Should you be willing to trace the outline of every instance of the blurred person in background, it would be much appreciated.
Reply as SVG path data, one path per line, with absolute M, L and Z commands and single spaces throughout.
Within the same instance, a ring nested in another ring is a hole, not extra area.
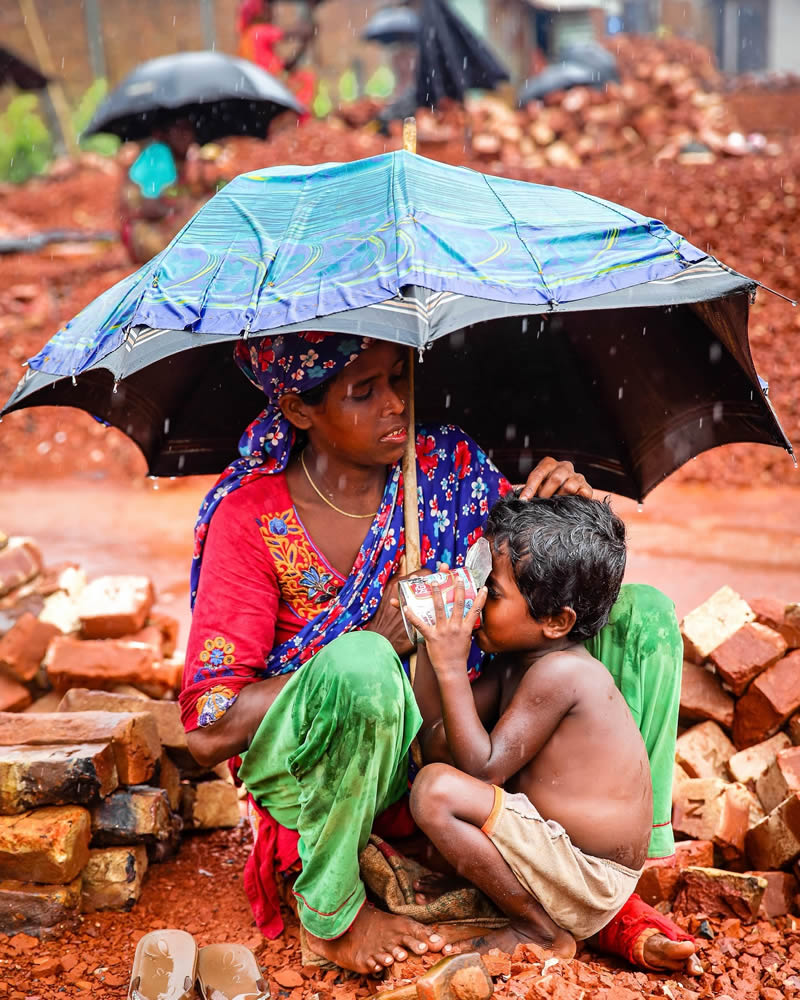
M 316 74 L 308 67 L 299 68 L 315 32 L 310 10 L 305 21 L 290 29 L 284 29 L 273 22 L 272 4 L 267 0 L 242 0 L 237 13 L 238 55 L 253 62 L 272 75 L 283 80 L 303 105 L 309 107 L 313 101 L 316 89 Z M 285 58 L 280 51 L 286 42 L 294 42 L 294 51 L 290 58 Z

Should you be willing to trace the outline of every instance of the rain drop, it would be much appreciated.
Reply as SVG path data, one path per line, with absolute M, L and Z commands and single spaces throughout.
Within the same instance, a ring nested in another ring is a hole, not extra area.
M 76 386 L 77 384 L 77 380 L 75 375 L 73 374 L 71 377 L 71 381 L 73 386 Z
M 507 441 L 511 441 L 515 439 L 517 431 L 516 426 L 512 424 L 507 424 L 505 431 L 505 436 Z
M 164 419 L 163 429 L 165 434 L 169 433 L 170 423 L 170 418 L 168 417 Z
M 528 317 L 523 317 L 521 324 L 521 330 L 522 334 L 527 333 L 528 327 Z
M 452 394 L 448 393 L 445 395 L 445 399 L 444 404 L 445 408 L 450 408 L 451 402 L 451 395 Z
M 723 411 L 724 407 L 722 402 L 719 401 L 714 404 L 713 409 L 713 419 L 715 423 L 721 422 L 723 418 Z
M 621 385 L 618 389 L 618 400 L 621 400 L 623 397 L 623 391 L 624 391 L 622 386 Z
M 712 342 L 709 347 L 709 358 L 712 363 L 718 363 L 722 356 L 722 345 L 717 342 Z
M 638 501 L 637 506 L 637 513 L 642 513 L 643 511 L 643 503 Z
M 185 464 L 185 455 L 179 455 L 177 464 L 178 470 L 182 470 Z
M 113 388 L 112 390 L 113 394 L 117 394 L 118 392 L 119 381 L 118 379 L 114 381 Z

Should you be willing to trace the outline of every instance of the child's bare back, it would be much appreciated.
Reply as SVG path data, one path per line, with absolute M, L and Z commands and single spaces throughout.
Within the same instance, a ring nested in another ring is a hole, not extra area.
M 498 684 L 499 715 L 559 715 L 561 721 L 538 752 L 503 784 L 508 791 L 524 793 L 545 819 L 552 819 L 565 829 L 573 844 L 586 853 L 616 862 L 630 868 L 640 868 L 646 857 L 652 821 L 652 791 L 647 754 L 639 730 L 606 668 L 579 645 L 567 651 L 547 653 L 529 666 L 514 656 L 499 657 L 489 671 L 496 677 L 485 681 Z

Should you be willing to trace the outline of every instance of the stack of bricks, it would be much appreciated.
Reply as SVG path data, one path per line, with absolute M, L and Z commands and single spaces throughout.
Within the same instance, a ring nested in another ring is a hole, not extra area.
M 725 586 L 682 620 L 684 660 L 673 792 L 673 826 L 679 841 L 675 861 L 642 876 L 641 893 L 649 902 L 670 905 L 682 912 L 751 920 L 798 912 L 800 867 L 800 606 L 769 599 L 746 600 Z
M 147 578 L 126 576 L 103 577 L 88 583 L 75 566 L 44 570 L 40 551 L 31 540 L 0 538 L 0 932 L 52 933 L 77 914 L 107 908 L 130 908 L 138 899 L 148 864 L 164 860 L 176 852 L 183 831 L 236 826 L 240 819 L 238 794 L 227 772 L 201 769 L 189 754 L 176 697 L 183 659 L 175 655 L 177 621 L 153 610 L 153 587 Z

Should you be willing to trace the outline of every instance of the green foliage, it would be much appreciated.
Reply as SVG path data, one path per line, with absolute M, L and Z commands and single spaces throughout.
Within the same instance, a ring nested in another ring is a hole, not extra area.
M 365 85 L 365 94 L 376 99 L 387 99 L 394 91 L 396 84 L 395 76 L 391 69 L 388 65 L 381 65 L 374 72 Z
M 324 80 L 320 80 L 318 87 L 317 92 L 312 103 L 312 109 L 317 118 L 321 118 L 326 117 L 331 111 L 333 106 L 328 85 Z
M 120 141 L 117 136 L 110 134 L 100 134 L 83 137 L 82 134 L 88 126 L 98 106 L 106 96 L 108 91 L 107 81 L 103 78 L 97 78 L 84 93 L 72 115 L 72 121 L 73 129 L 82 150 L 96 153 L 106 156 L 114 156 L 119 149 Z
M 0 181 L 21 183 L 45 170 L 53 155 L 53 143 L 48 129 L 38 112 L 38 98 L 32 94 L 20 94 L 11 100 L 4 113 L 0 114 Z
M 338 83 L 338 88 L 339 98 L 342 103 L 352 103 L 358 98 L 359 94 L 357 77 L 355 73 L 352 69 L 348 69 L 340 77 Z

